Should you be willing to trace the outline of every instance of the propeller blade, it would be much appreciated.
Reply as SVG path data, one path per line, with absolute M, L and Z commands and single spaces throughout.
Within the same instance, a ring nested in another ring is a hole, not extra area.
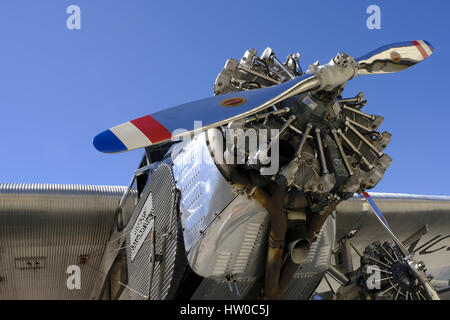
M 373 212 L 386 231 L 390 234 L 393 240 L 397 245 L 404 255 L 407 257 L 411 255 L 400 240 L 397 237 L 393 232 L 384 216 L 381 211 L 373 200 L 367 192 L 363 192 L 363 194 L 359 196 L 368 202 Z
M 359 63 L 359 68 L 356 75 L 379 74 L 384 74 L 397 72 L 407 69 L 424 60 L 432 54 L 434 50 L 433 46 L 429 42 L 421 40 L 411 41 L 390 44 L 379 48 L 355 60 Z
M 115 153 L 127 151 L 162 143 L 185 136 L 243 118 L 260 111 L 297 94 L 318 88 L 320 83 L 316 76 L 307 74 L 276 86 L 215 96 L 180 105 L 151 114 L 122 124 L 109 129 L 99 134 L 94 138 L 93 143 L 96 149 L 105 153 Z M 201 126 L 195 127 L 197 121 L 201 121 Z M 175 129 L 178 133 L 174 134 Z
M 177 106 L 118 125 L 99 134 L 95 137 L 93 143 L 96 149 L 105 153 L 117 153 L 155 145 L 186 136 L 244 118 L 300 93 L 321 88 L 321 82 L 318 77 L 312 74 L 306 74 L 275 86 L 259 89 L 226 94 L 203 99 Z M 397 43 L 384 46 L 358 59 L 358 65 L 357 75 L 390 73 L 400 71 L 408 68 L 423 60 L 433 53 L 433 47 L 427 41 L 414 41 Z M 201 125 L 195 126 L 197 121 L 201 121 Z M 349 79 L 342 79 L 343 83 Z M 322 85 L 327 81 L 324 78 Z

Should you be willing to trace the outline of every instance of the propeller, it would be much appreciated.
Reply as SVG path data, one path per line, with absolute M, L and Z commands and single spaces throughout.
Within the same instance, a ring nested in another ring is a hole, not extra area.
M 358 65 L 357 75 L 380 74 L 392 73 L 401 71 L 411 67 L 429 57 L 433 53 L 434 49 L 430 43 L 422 40 L 413 41 L 397 43 L 381 47 L 357 59 Z
M 419 40 L 390 44 L 379 48 L 355 60 L 343 53 L 332 59 L 329 64 L 322 66 L 311 66 L 311 74 L 306 74 L 278 85 L 265 88 L 226 94 L 207 98 L 180 105 L 115 126 L 99 134 L 94 138 L 93 143 L 96 149 L 105 153 L 117 153 L 163 143 L 186 136 L 244 118 L 301 93 L 312 90 L 332 88 L 343 84 L 354 77 L 359 75 L 392 73 L 404 70 L 422 61 L 432 54 L 434 50 L 430 42 Z M 197 124 L 200 119 L 202 124 Z

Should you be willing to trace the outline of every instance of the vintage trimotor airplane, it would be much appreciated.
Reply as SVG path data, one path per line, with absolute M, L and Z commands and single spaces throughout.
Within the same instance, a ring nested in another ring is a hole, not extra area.
M 94 137 L 94 146 L 101 152 L 114 153 L 144 148 L 145 154 L 128 187 L 121 197 L 109 238 L 96 267 L 99 273 L 93 283 L 91 299 L 226 299 L 230 298 L 251 299 L 323 299 L 327 294 L 317 294 L 319 285 L 329 284 L 332 299 L 438 300 L 448 289 L 448 283 L 426 271 L 422 255 L 434 259 L 425 262 L 437 270 L 447 270 L 449 259 L 440 253 L 448 247 L 435 248 L 450 235 L 450 198 L 400 195 L 376 194 L 373 198 L 366 192 L 379 182 L 393 160 L 383 151 L 391 140 L 391 133 L 377 131 L 383 120 L 381 116 L 367 114 L 360 109 L 367 103 L 362 92 L 352 99 L 341 97 L 346 83 L 357 76 L 392 73 L 404 70 L 424 60 L 433 53 L 432 44 L 419 40 L 386 45 L 357 59 L 341 52 L 327 64 L 313 63 L 305 74 L 299 65 L 300 54 L 290 54 L 283 64 L 268 47 L 259 58 L 255 49 L 248 49 L 240 61 L 229 59 L 213 85 L 215 96 L 173 107 L 114 127 Z M 327 276 L 331 276 L 338 289 L 334 288 Z M 432 240 L 421 243 L 426 236 Z
M 412 254 L 394 234 L 375 203 L 365 191 L 374 187 L 381 179 L 393 160 L 383 152 L 392 137 L 388 132 L 376 132 L 384 118 L 361 112 L 365 102 L 362 92 L 356 98 L 342 99 L 345 83 L 357 76 L 398 72 L 417 64 L 432 54 L 434 48 L 427 41 L 411 41 L 384 46 L 356 60 L 342 52 L 325 65 L 313 64 L 304 75 L 299 65 L 300 54 L 289 55 L 285 63 L 281 63 L 269 47 L 259 58 L 253 49 L 248 50 L 240 62 L 230 58 L 214 84 L 215 96 L 168 109 L 114 127 L 96 136 L 93 143 L 98 150 L 109 153 L 126 151 L 145 147 L 147 151 L 146 165 L 138 170 L 148 174 L 142 193 L 146 199 L 140 214 L 126 218 L 130 248 L 129 265 L 133 264 L 146 235 L 157 232 L 159 221 L 166 219 L 178 220 L 189 267 L 197 274 L 206 278 L 232 282 L 265 277 L 259 292 L 266 299 L 281 299 L 296 271 L 305 261 L 322 228 L 339 203 L 358 193 L 365 197 L 393 241 L 369 246 L 361 256 L 361 269 L 356 278 L 366 278 L 372 274 L 370 266 L 376 265 L 383 278 L 371 290 L 359 280 L 358 288 L 368 295 L 409 299 L 438 299 L 438 294 L 429 283 L 422 264 L 415 262 Z M 351 281 L 337 269 L 333 272 L 344 285 Z M 158 202 L 157 195 L 176 198 L 166 204 Z M 175 204 L 180 214 L 163 217 Z M 161 150 L 163 155 L 155 158 L 152 153 Z M 158 189 L 167 188 L 165 196 Z M 194 139 L 185 139 L 194 133 Z M 254 135 L 256 143 L 250 143 Z

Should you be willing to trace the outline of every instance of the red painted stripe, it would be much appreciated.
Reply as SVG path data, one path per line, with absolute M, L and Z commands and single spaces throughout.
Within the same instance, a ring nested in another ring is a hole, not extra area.
M 170 139 L 172 136 L 170 132 L 162 125 L 152 117 L 149 115 L 142 117 L 131 121 L 132 124 L 136 126 L 139 130 L 143 132 L 146 137 L 153 143 L 156 143 L 165 140 Z
M 227 103 L 231 103 L 238 102 L 242 100 L 242 98 L 234 98 L 224 101 Z
M 224 104 L 228 106 L 233 106 L 233 105 L 241 103 L 244 100 L 241 98 L 235 98 L 231 99 L 224 101 Z
M 363 192 L 363 195 L 366 197 L 370 197 L 370 196 L 367 192 Z
M 412 41 L 416 46 L 424 58 L 427 58 L 428 56 L 428 55 L 420 43 L 416 41 Z

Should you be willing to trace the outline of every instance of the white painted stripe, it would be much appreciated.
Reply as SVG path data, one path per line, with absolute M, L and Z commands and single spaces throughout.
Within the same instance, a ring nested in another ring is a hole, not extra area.
M 152 144 L 150 140 L 134 125 L 131 122 L 127 122 L 120 125 L 114 127 L 110 129 L 119 139 L 127 148 L 129 150 L 140 148 L 144 146 L 148 146 Z
M 422 40 L 421 40 L 416 41 L 420 44 L 427 54 L 428 56 L 432 54 L 433 53 L 432 51 L 426 43 Z

